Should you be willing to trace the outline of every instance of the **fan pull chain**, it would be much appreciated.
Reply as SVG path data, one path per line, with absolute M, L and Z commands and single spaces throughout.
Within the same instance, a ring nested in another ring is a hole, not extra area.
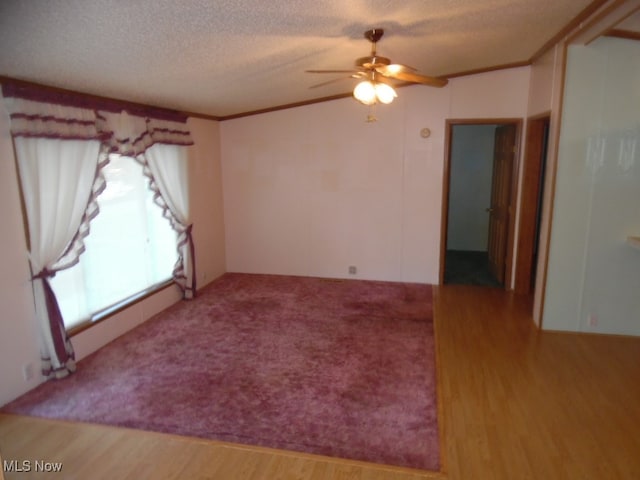
M 369 112 L 367 115 L 366 119 L 366 123 L 372 123 L 377 121 L 377 117 L 375 115 L 375 109 L 376 103 L 375 103 L 369 106 Z

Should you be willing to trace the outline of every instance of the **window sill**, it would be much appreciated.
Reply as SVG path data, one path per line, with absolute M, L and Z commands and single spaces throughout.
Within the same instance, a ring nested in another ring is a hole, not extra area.
M 175 284 L 172 278 L 146 289 L 110 306 L 103 309 L 96 313 L 88 320 L 68 329 L 67 334 L 72 337 L 92 327 L 126 309 L 163 290 Z

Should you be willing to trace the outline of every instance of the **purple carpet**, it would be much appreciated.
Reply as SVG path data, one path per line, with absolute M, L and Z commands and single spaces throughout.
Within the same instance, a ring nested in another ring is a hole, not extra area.
M 2 411 L 44 417 L 119 426 L 256 445 L 435 471 L 439 470 L 439 456 L 431 286 L 426 285 L 265 275 L 227 274 L 203 289 L 195 301 L 178 303 L 80 362 L 77 373 L 63 380 L 47 382 L 4 407 Z

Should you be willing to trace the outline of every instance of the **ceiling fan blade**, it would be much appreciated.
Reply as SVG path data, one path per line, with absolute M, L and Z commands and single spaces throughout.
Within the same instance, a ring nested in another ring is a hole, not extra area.
M 337 82 L 349 79 L 354 78 L 354 76 L 346 76 L 348 77 L 343 77 L 337 78 L 327 81 L 312 85 L 308 88 L 316 88 L 328 85 Z
M 304 72 L 309 73 L 350 73 L 354 74 L 359 72 L 359 70 L 355 70 L 351 69 L 352 70 L 307 70 Z
M 384 75 L 391 74 L 399 72 L 411 73 L 417 71 L 417 69 L 406 65 L 398 64 L 391 64 L 389 65 L 385 65 L 377 68 L 376 70 L 380 73 Z
M 408 71 L 404 71 L 400 70 L 396 71 L 390 71 L 384 67 L 377 69 L 377 71 L 386 77 L 413 83 L 417 83 L 437 87 L 444 87 L 448 82 L 448 80 L 444 78 L 432 77 L 422 75 Z

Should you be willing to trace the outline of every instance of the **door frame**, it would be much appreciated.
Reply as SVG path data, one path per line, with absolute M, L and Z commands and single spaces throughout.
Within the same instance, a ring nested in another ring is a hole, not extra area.
M 498 125 L 513 124 L 516 128 L 516 138 L 512 177 L 512 182 L 510 198 L 509 219 L 507 249 L 505 263 L 505 279 L 504 286 L 505 290 L 511 290 L 513 263 L 515 224 L 516 200 L 518 196 L 518 176 L 520 160 L 522 130 L 523 118 L 485 118 L 481 119 L 445 119 L 445 142 L 442 198 L 440 252 L 439 284 L 444 285 L 446 250 L 448 231 L 449 198 L 451 175 L 451 147 L 453 127 L 459 125 Z
M 546 152 L 542 152 L 545 146 L 544 139 L 545 125 L 550 136 L 551 112 L 546 112 L 528 118 L 524 143 L 525 147 L 522 165 L 522 188 L 520 200 L 520 210 L 517 233 L 517 252 L 514 285 L 515 293 L 529 294 L 534 287 L 531 283 L 532 273 L 538 268 L 533 263 L 534 243 L 541 233 L 536 230 L 536 221 L 539 213 L 538 208 L 541 199 L 544 195 L 543 163 L 549 155 L 548 140 L 546 146 Z

